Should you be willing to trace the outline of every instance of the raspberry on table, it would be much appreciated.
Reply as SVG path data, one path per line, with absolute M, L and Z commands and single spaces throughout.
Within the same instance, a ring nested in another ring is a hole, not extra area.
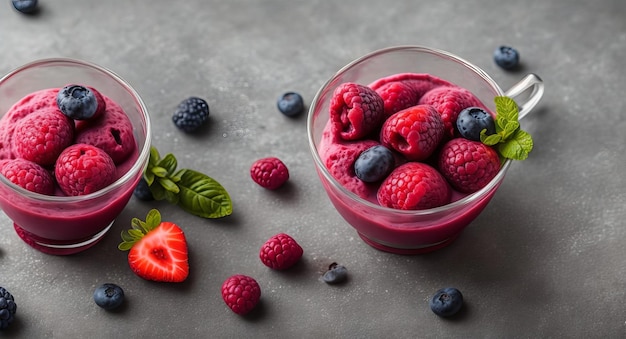
M 470 140 L 463 138 L 456 138 L 447 142 L 443 147 L 439 157 L 438 166 L 441 173 L 452 186 L 459 191 L 465 193 L 471 193 L 477 191 L 487 185 L 496 175 L 500 169 L 500 160 L 497 152 L 491 147 L 480 142 Z
M 289 174 L 288 169 L 284 163 L 279 159 L 275 157 L 268 157 L 257 160 L 253 163 L 250 169 L 250 173 L 251 177 L 256 183 L 265 188 L 272 190 L 278 189 L 280 187 L 289 179 Z
M 177 127 L 187 133 L 196 131 L 198 129 L 208 121 L 209 113 L 209 107 L 207 103 L 204 99 L 197 97 L 190 97 L 180 102 L 172 117 L 172 120 Z
M 66 195 L 71 196 L 84 195 L 92 193 L 104 188 L 114 182 L 116 178 L 116 168 L 112 159 L 106 152 L 99 148 L 88 144 L 74 144 L 65 149 L 59 156 L 55 165 L 55 176 L 58 184 L 61 189 Z
M 46 169 L 34 162 L 19 158 L 8 160 L 1 165 L 0 173 L 12 182 L 22 187 L 23 188 L 36 193 L 47 195 L 53 195 L 55 190 L 55 185 L 53 177 Z
M 303 254 L 303 249 L 292 237 L 284 233 L 280 233 L 273 236 L 264 243 L 260 249 L 259 256 L 263 264 L 272 269 L 279 270 L 284 270 L 289 268 L 299 261 Z
M 456 129 L 456 121 L 459 114 L 465 108 L 474 106 L 483 108 L 485 107 L 479 99 L 472 93 L 468 90 L 464 88 L 453 86 L 440 86 L 429 91 L 420 99 L 419 104 L 425 104 L 433 106 L 440 114 L 444 124 L 446 136 L 450 139 L 459 135 Z
M 444 137 L 444 125 L 440 115 L 431 105 L 416 105 L 396 113 L 387 119 L 382 126 L 380 135 L 382 144 L 402 154 L 410 161 L 419 161 L 424 160 L 430 156 L 435 150 Z
M 250 312 L 258 304 L 261 294 L 261 290 L 259 285 L 255 279 L 249 276 L 237 274 L 226 279 L 221 286 L 221 291 L 222 297 L 227 306 L 235 313 L 240 315 L 244 315 Z
M 18 121 L 12 136 L 13 144 L 13 153 L 20 157 L 34 162 L 43 166 L 52 165 L 60 154 L 65 148 L 73 143 L 74 134 L 74 125 L 73 121 L 55 108 L 50 106 L 35 111 Z
M 450 187 L 442 175 L 434 168 L 424 163 L 416 162 L 409 162 L 399 166 L 384 180 L 379 189 L 377 194 L 378 202 L 382 206 L 403 210 L 418 210 L 438 207 L 449 203 L 451 199 L 451 192 Z
M 354 83 L 347 82 L 340 85 L 334 90 L 330 103 L 330 118 L 335 130 L 339 131 L 341 137 L 345 140 L 355 140 L 363 138 L 380 127 L 384 119 L 384 104 L 383 100 L 378 93 L 368 87 Z

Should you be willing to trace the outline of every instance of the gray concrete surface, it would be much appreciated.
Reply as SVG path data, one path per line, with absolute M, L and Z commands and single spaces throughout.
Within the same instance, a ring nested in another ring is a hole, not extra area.
M 165 203 L 148 204 L 132 200 L 103 241 L 87 252 L 69 257 L 48 256 L 31 249 L 17 237 L 7 216 L 0 214 L 0 284 L 16 295 L 19 319 L 1 336 L 27 338 L 181 338 L 440 338 L 613 338 L 626 336 L 626 174 L 626 102 L 625 98 L 626 4 L 623 0 L 576 1 L 556 0 L 507 1 L 493 0 L 423 1 L 214 1 L 192 0 L 98 1 L 40 0 L 40 14 L 28 17 L 15 12 L 8 0 L 0 5 L 0 74 L 36 59 L 62 56 L 83 59 L 111 69 L 130 82 L 146 102 L 154 124 L 154 145 L 164 153 L 176 153 L 181 167 L 200 169 L 222 183 L 234 199 L 234 215 L 223 220 L 201 220 Z M 367 247 L 331 206 L 315 173 L 306 138 L 305 115 L 295 119 L 284 118 L 275 108 L 276 98 L 285 91 L 300 91 L 308 104 L 320 86 L 343 65 L 364 54 L 383 47 L 409 44 L 430 46 L 456 53 L 483 68 L 505 89 L 530 71 L 543 77 L 546 87 L 545 97 L 523 126 L 535 137 L 535 149 L 528 160 L 514 164 L 494 200 L 451 247 L 423 256 L 397 256 Z M 179 223 L 188 233 L 191 270 L 189 280 L 181 284 L 158 284 L 140 279 L 129 270 L 124 253 L 117 250 L 120 230 L 127 228 L 132 217 L 142 217 L 152 207 L 160 208 L 164 218 Z M 262 302 L 252 315 L 240 318 L 225 307 L 219 292 L 224 278 L 237 272 L 255 277 L 262 287 Z M 280 231 L 291 233 L 306 250 L 301 264 L 287 272 L 269 271 L 256 257 L 263 240 Z M 187 136 L 175 129 L 169 118 L 178 102 L 191 94 L 206 98 L 211 108 L 211 126 L 202 136 Z M 292 172 L 289 185 L 276 193 L 262 189 L 251 181 L 247 172 L 254 159 L 271 155 L 281 157 Z M 465 294 L 466 308 L 452 320 L 438 319 L 429 309 L 427 300 L 437 289 L 455 285 Z M 120 312 L 105 312 L 92 302 L 93 289 L 103 282 L 116 282 L 126 290 L 127 304 Z M 492 50 L 502 43 L 516 47 L 522 55 L 523 70 L 505 73 L 492 62 Z M 332 288 L 321 281 L 321 274 L 333 260 L 348 266 L 351 275 L 348 284 Z

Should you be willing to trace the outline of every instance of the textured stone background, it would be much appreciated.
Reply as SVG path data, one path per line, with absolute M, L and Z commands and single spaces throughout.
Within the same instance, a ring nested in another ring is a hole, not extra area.
M 40 15 L 25 16 L 13 10 L 9 0 L 0 5 L 0 74 L 4 74 L 28 61 L 59 56 L 83 59 L 111 69 L 131 83 L 146 101 L 154 126 L 154 145 L 163 153 L 176 153 L 181 167 L 200 169 L 222 183 L 233 197 L 235 213 L 224 220 L 201 220 L 165 203 L 147 204 L 132 200 L 104 240 L 87 252 L 69 257 L 48 256 L 31 249 L 15 235 L 9 218 L 0 213 L 0 284 L 17 296 L 18 320 L 4 336 L 30 338 L 129 337 L 421 337 L 486 337 L 620 337 L 626 335 L 626 227 L 626 174 L 626 101 L 623 94 L 626 87 L 626 3 L 622 0 L 577 1 L 555 0 L 508 1 L 492 0 L 422 1 L 292 1 L 118 0 L 100 1 L 40 0 Z M 322 84 L 339 68 L 359 56 L 384 47 L 409 44 L 430 46 L 455 53 L 485 69 L 505 90 L 530 71 L 545 80 L 546 92 L 537 109 L 522 122 L 535 138 L 535 149 L 527 161 L 514 163 L 493 202 L 450 248 L 422 256 L 398 256 L 377 251 L 364 244 L 331 206 L 317 178 L 307 144 L 305 118 L 286 119 L 275 108 L 276 98 L 285 91 L 300 91 L 308 104 Z M 117 250 L 120 230 L 127 228 L 132 217 L 143 217 L 152 206 L 160 209 L 165 218 L 181 224 L 188 235 L 192 273 L 183 284 L 156 284 L 139 279 L 128 269 L 124 253 Z M 224 306 L 219 291 L 223 279 L 236 272 L 256 277 L 263 291 L 261 306 L 249 318 L 238 317 Z M 269 236 L 282 231 L 292 234 L 306 250 L 302 263 L 288 272 L 272 272 L 258 261 L 258 248 Z M 211 127 L 202 136 L 187 136 L 175 129 L 169 118 L 178 102 L 191 94 L 206 98 L 211 108 Z M 291 171 L 290 185 L 277 192 L 264 191 L 249 179 L 248 170 L 254 159 L 272 155 L 282 158 Z M 429 310 L 427 300 L 439 287 L 456 286 L 464 293 L 467 305 L 460 317 L 443 321 Z M 121 312 L 106 313 L 90 299 L 95 286 L 112 281 L 124 287 L 129 302 Z M 492 63 L 491 52 L 502 43 L 519 49 L 524 69 L 507 73 Z M 319 277 L 333 260 L 347 265 L 352 279 L 342 287 L 329 287 Z

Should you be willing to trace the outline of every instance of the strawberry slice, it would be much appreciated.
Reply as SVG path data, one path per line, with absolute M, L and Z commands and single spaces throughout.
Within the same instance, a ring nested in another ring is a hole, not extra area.
M 132 219 L 132 229 L 122 232 L 123 242 L 117 247 L 121 250 L 130 250 L 128 256 L 128 263 L 133 272 L 144 279 L 162 282 L 182 282 L 187 278 L 189 271 L 187 242 L 183 231 L 179 226 L 171 222 L 162 222 L 159 211 L 155 209 L 148 212 L 145 222 L 136 218 Z

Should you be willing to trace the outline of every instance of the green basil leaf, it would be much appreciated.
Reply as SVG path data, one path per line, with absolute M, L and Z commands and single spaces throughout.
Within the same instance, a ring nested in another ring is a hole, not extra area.
M 164 190 L 164 198 L 169 202 L 174 205 L 178 204 L 179 200 L 179 193 L 177 192 L 173 192 L 168 190 Z
M 197 216 L 208 218 L 220 218 L 232 214 L 232 202 L 229 195 L 222 185 L 212 178 L 202 173 L 188 169 L 182 169 L 175 174 L 182 179 L 178 184 L 180 190 L 179 199 L 179 205 L 186 211 Z

